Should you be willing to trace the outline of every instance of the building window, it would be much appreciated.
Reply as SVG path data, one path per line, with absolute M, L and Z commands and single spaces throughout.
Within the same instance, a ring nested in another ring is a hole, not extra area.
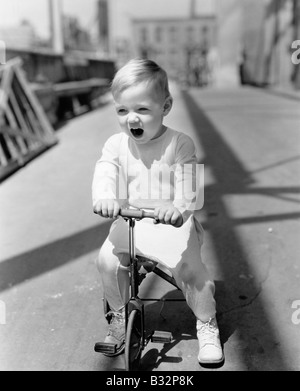
M 162 40 L 162 30 L 161 26 L 157 26 L 155 30 L 155 41 L 157 42 L 161 42 Z
M 187 40 L 189 41 L 194 39 L 194 27 L 192 26 L 188 26 L 187 29 Z
M 176 43 L 177 37 L 177 28 L 175 26 L 171 26 L 169 31 L 170 33 L 170 42 L 174 43 L 175 41 Z
M 148 31 L 146 27 L 142 27 L 140 30 L 140 40 L 142 44 L 143 44 L 147 43 L 148 39 Z

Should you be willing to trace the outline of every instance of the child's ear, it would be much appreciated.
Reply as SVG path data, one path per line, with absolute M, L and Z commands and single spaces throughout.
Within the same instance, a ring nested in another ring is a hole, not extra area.
M 173 98 L 170 96 L 166 98 L 164 105 L 164 110 L 163 112 L 164 116 L 168 115 L 172 107 L 173 103 Z

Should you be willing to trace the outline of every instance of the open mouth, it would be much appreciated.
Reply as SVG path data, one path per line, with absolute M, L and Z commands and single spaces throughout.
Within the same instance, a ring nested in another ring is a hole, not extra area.
M 131 128 L 130 130 L 132 134 L 135 138 L 141 138 L 144 132 L 143 129 L 139 128 Z

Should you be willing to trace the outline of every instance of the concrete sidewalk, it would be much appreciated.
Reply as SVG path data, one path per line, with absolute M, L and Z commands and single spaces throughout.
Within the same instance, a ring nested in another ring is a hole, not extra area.
M 173 331 L 174 341 L 169 345 L 149 344 L 143 355 L 142 369 L 148 371 L 221 371 L 300 370 L 299 316 L 296 312 L 300 305 L 299 216 L 300 138 L 299 134 L 300 116 L 298 102 L 250 88 L 213 90 L 193 89 L 181 92 L 173 86 L 174 107 L 165 124 L 187 133 L 194 139 L 200 161 L 205 164 L 205 206 L 202 212 L 205 235 L 204 258 L 216 283 L 216 296 L 220 329 L 226 357 L 224 365 L 219 368 L 210 369 L 199 367 L 196 357 L 198 353 L 194 316 L 184 303 L 166 303 L 161 313 L 161 303 L 149 304 L 146 309 L 147 328 Z M 17 371 L 91 371 L 124 370 L 124 357 L 109 359 L 93 352 L 94 342 L 104 340 L 106 329 L 101 302 L 102 290 L 95 264 L 98 249 L 106 238 L 111 222 L 94 215 L 91 204 L 91 184 L 94 166 L 104 143 L 111 134 L 119 131 L 113 107 L 109 104 L 103 108 L 73 120 L 58 132 L 59 144 L 32 162 L 0 185 L 1 220 L 0 225 L 0 299 L 6 306 L 6 324 L 0 324 L 0 370 Z M 150 274 L 143 285 L 142 295 L 149 297 L 173 297 L 178 294 L 169 285 Z

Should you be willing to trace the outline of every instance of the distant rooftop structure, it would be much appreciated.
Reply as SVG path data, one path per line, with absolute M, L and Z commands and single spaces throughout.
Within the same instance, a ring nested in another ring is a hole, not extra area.
M 216 16 L 212 15 L 208 15 L 196 16 L 192 6 L 191 13 L 187 16 L 181 17 L 147 18 L 136 18 L 132 19 L 132 41 L 134 48 L 135 56 L 151 58 L 156 61 L 164 68 L 168 71 L 169 76 L 175 79 L 181 78 L 189 69 L 201 66 L 209 51 L 216 46 L 217 34 Z
M 38 40 L 34 29 L 32 25 L 27 22 L 23 22 L 21 25 L 13 27 L 1 28 L 0 26 L 0 39 L 6 43 L 6 47 L 10 48 L 27 49 L 31 49 L 37 46 Z

